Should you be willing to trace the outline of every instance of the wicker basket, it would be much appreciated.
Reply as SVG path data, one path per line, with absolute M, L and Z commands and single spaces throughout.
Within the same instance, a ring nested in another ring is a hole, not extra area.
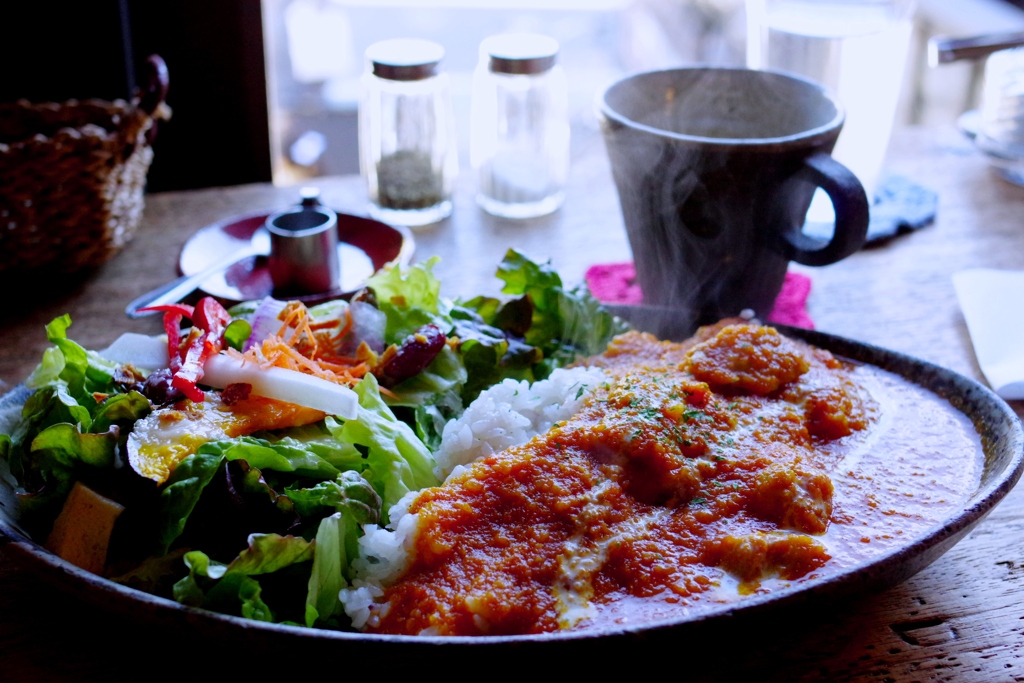
M 131 102 L 90 100 L 35 104 L 22 101 L 0 105 L 0 272 L 5 275 L 38 270 L 45 267 L 55 273 L 69 273 L 104 263 L 131 239 L 141 219 L 146 174 L 153 157 L 151 145 L 155 131 L 155 120 L 170 116 L 164 101 L 167 90 L 167 70 L 162 58 L 149 57 L 150 76 L 148 89 Z

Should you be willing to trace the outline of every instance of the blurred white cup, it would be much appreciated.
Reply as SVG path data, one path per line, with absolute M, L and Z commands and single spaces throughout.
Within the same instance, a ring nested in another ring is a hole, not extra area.
M 800 75 L 815 81 L 836 93 L 846 109 L 847 119 L 832 156 L 855 173 L 871 199 L 874 194 L 894 121 L 912 29 L 913 0 L 747 0 L 747 64 L 749 68 L 781 71 Z M 831 207 L 826 197 L 822 203 L 817 196 L 807 220 L 812 221 L 828 220 Z

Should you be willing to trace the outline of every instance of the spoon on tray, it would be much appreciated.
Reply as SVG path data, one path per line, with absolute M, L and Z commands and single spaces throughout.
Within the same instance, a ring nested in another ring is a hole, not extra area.
M 340 262 L 338 254 L 337 213 L 321 205 L 317 188 L 309 187 L 300 189 L 301 202 L 296 206 L 268 217 L 263 225 L 252 236 L 249 244 L 214 263 L 200 272 L 179 278 L 132 301 L 126 308 L 126 315 L 131 318 L 139 318 L 155 312 L 142 309 L 175 303 L 187 297 L 208 278 L 242 260 L 254 256 L 267 256 L 275 293 L 286 296 L 335 292 L 340 286 Z
M 181 277 L 157 288 L 133 300 L 125 309 L 126 315 L 131 318 L 140 318 L 154 313 L 153 311 L 139 312 L 145 308 L 179 302 L 193 292 L 209 277 L 228 268 L 241 260 L 254 256 L 268 256 L 271 250 L 271 236 L 266 227 L 260 227 L 252 236 L 250 243 L 238 251 L 233 252 L 224 258 L 218 259 L 206 269 L 195 274 Z

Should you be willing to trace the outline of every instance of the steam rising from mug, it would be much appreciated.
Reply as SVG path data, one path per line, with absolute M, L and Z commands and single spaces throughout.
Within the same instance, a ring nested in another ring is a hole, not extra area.
M 855 175 L 829 156 L 844 121 L 843 108 L 826 90 L 809 81 L 778 73 L 740 69 L 688 68 L 638 74 L 613 84 L 599 100 L 599 114 L 645 303 L 678 308 L 693 328 L 751 309 L 765 318 L 781 288 L 789 260 L 817 267 L 836 262 L 863 246 L 869 219 L 867 198 Z M 837 209 L 834 236 L 826 241 L 803 235 L 801 229 L 816 185 L 824 189 Z

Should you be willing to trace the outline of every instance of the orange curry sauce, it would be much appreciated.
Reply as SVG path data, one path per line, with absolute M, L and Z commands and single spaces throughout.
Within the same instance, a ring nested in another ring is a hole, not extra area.
M 737 325 L 705 329 L 684 344 L 660 342 L 647 334 L 631 333 L 617 338 L 605 354 L 589 362 L 606 368 L 611 377 L 573 418 L 528 443 L 476 462 L 443 486 L 424 491 L 409 508 L 420 520 L 414 555 L 406 573 L 384 592 L 385 606 L 369 621 L 368 630 L 385 633 L 492 634 L 532 633 L 677 617 L 856 563 L 905 541 L 927 528 L 970 493 L 980 474 L 980 443 L 971 425 L 942 400 L 887 373 L 842 362 L 826 352 L 786 338 L 770 328 Z M 904 424 L 884 416 L 890 407 L 916 428 L 908 438 Z M 919 469 L 921 458 L 930 459 L 925 472 Z

